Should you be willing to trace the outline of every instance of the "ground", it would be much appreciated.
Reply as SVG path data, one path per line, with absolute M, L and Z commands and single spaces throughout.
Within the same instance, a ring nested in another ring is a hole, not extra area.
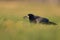
M 55 5 L 49 5 L 51 4 L 47 5 L 46 5 L 34 2 L 33 3 L 31 2 L 32 3 L 28 2 L 0 2 L 0 40 L 60 40 L 60 10 L 59 6 Z M 32 13 L 36 15 L 48 18 L 52 21 L 57 23 L 59 25 L 50 25 L 36 24 L 30 24 L 28 20 L 24 19 L 23 20 L 23 16 L 27 15 L 28 13 Z

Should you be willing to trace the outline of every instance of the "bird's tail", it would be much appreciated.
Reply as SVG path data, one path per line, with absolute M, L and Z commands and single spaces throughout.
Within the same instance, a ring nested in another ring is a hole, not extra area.
M 52 22 L 48 22 L 48 24 L 58 25 L 56 23 Z

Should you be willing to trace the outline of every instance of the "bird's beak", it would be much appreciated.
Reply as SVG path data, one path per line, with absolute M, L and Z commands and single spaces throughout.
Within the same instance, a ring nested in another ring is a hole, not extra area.
M 29 18 L 28 14 L 27 17 Z

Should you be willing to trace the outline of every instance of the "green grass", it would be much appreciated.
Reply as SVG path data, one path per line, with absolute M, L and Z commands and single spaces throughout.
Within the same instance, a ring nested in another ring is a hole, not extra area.
M 13 15 L 12 17 L 11 14 L 8 18 L 8 16 L 1 16 L 0 21 L 0 40 L 60 40 L 59 36 L 60 38 L 60 26 L 59 28 L 60 25 L 59 25 L 60 22 L 58 22 L 60 19 L 57 17 L 55 21 L 59 24 L 58 25 L 54 26 L 56 25 L 51 25 L 37 24 L 30 24 L 28 20 L 24 19 L 23 20 L 23 16 L 22 18 L 18 16 L 18 17 Z M 53 17 L 52 20 L 54 21 Z M 21 18 L 21 19 L 20 20 L 20 18 Z
M 0 5 L 0 40 L 60 40 L 60 13 L 59 9 L 60 11 L 60 8 L 59 8 L 55 5 L 56 6 L 52 5 L 47 5 L 36 3 L 20 2 L 10 2 L 12 3 L 8 2 L 9 3 L 5 2 L 1 2 Z M 35 14 L 36 15 L 48 18 L 49 20 L 57 23 L 59 25 L 49 25 L 41 24 L 37 24 L 29 23 L 29 20 L 27 19 L 23 19 L 23 15 L 24 16 L 29 13 L 30 13 L 30 12 Z

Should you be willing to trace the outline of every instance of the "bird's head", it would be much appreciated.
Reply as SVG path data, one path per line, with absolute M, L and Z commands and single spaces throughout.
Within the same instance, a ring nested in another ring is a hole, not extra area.
M 35 16 L 32 14 L 28 14 L 29 18 L 31 16 Z

